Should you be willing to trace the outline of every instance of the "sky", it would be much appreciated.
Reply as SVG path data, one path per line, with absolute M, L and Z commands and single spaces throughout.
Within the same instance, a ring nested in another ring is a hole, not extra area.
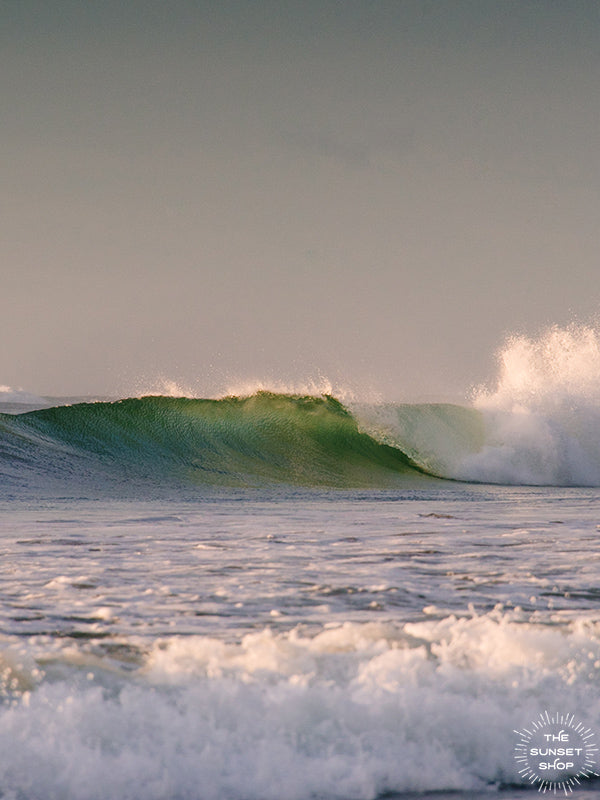
M 507 336 L 595 318 L 599 310 L 600 74 L 600 5 L 594 0 L 333 0 L 114 2 L 0 0 L 1 174 L 0 249 L 0 384 L 42 395 L 127 395 L 169 383 L 206 397 L 243 386 L 298 387 L 321 384 L 390 399 L 449 399 L 463 396 L 495 373 L 495 355 Z

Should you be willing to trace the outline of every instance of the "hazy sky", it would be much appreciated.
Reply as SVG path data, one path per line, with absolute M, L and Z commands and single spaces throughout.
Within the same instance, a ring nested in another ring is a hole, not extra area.
M 41 394 L 130 393 L 167 377 L 204 395 L 255 379 L 286 384 L 326 375 L 333 383 L 394 398 L 459 395 L 494 372 L 494 353 L 507 333 L 586 319 L 600 310 L 600 4 L 595 0 L 414 0 L 178 1 L 0 0 L 0 46 L 2 207 L 0 213 L 0 383 Z

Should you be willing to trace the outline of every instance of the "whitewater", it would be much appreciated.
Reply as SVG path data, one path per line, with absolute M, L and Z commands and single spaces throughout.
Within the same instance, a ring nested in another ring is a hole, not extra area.
M 594 326 L 575 325 L 508 339 L 500 353 L 497 382 L 476 389 L 465 404 L 367 402 L 332 391 L 307 393 L 270 388 L 212 398 L 146 395 L 93 402 L 43 397 L 0 387 L 0 529 L 2 552 L 0 591 L 0 797 L 15 800 L 122 798 L 126 800 L 371 800 L 394 797 L 518 798 L 540 790 L 587 798 L 600 789 L 595 750 L 585 776 L 578 765 L 527 775 L 516 757 L 517 733 L 554 715 L 600 736 L 600 560 L 598 554 L 600 463 L 600 334 Z

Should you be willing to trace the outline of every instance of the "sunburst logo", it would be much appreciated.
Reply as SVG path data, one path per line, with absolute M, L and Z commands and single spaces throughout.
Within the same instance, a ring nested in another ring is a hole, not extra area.
M 577 721 L 574 715 L 556 713 L 551 715 L 545 710 L 529 727 L 519 731 L 515 730 L 519 740 L 514 749 L 514 757 L 520 768 L 519 773 L 523 780 L 533 785 L 538 784 L 538 791 L 544 793 L 548 791 L 563 792 L 566 796 L 583 780 L 599 776 L 595 769 L 598 749 L 595 743 L 593 731 L 582 723 Z

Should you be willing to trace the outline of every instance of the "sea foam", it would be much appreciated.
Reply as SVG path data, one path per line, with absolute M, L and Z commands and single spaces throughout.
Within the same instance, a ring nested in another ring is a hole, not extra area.
M 518 780 L 513 754 L 514 732 L 561 698 L 561 707 L 583 720 L 598 716 L 600 704 L 596 690 L 600 665 L 600 643 L 597 625 L 580 621 L 567 627 L 531 624 L 499 610 L 481 616 L 440 618 L 402 625 L 371 623 L 327 626 L 310 636 L 298 629 L 277 634 L 268 629 L 252 632 L 233 642 L 199 636 L 162 639 L 119 662 L 119 646 L 45 644 L 41 642 L 3 644 L 2 672 L 5 707 L 0 718 L 0 774 L 4 775 L 3 796 L 32 798 L 67 797 L 77 800 L 185 798 L 264 800 L 302 800 L 308 797 L 370 799 L 388 792 L 479 789 Z

